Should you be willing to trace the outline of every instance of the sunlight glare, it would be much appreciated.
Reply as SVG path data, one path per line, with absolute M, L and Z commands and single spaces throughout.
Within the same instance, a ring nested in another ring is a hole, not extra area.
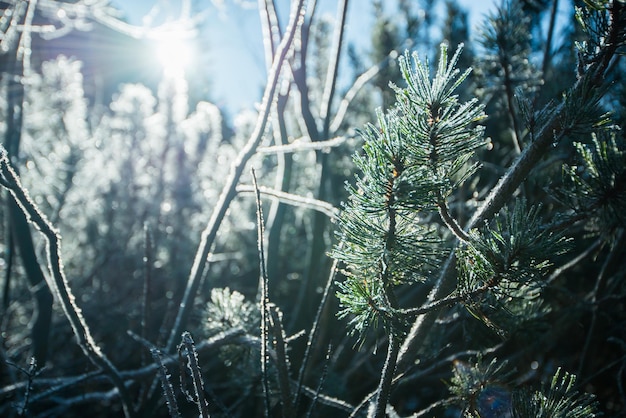
M 166 76 L 178 77 L 184 75 L 185 70 L 191 63 L 194 53 L 191 40 L 187 33 L 180 31 L 167 31 L 167 33 L 163 33 L 154 44 L 154 53 Z

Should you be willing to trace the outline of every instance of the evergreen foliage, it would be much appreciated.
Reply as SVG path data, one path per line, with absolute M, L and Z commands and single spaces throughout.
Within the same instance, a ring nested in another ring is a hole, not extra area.
M 575 388 L 576 377 L 566 372 L 561 373 L 561 369 L 558 369 L 550 382 L 550 386 L 540 391 L 536 391 L 525 396 L 514 395 L 513 400 L 513 417 L 526 417 L 533 416 L 540 417 L 579 418 L 600 416 L 597 412 L 597 406 L 592 396 L 579 393 Z
M 563 190 L 564 200 L 576 216 L 583 216 L 588 219 L 588 228 L 596 234 L 608 233 L 623 226 L 625 221 L 624 192 L 626 155 L 623 142 L 614 132 L 601 131 L 593 134 L 591 143 L 586 145 L 579 143 L 574 143 L 578 156 L 578 164 L 564 167 L 564 181 L 567 186 Z
M 496 216 L 493 226 L 471 231 L 467 247 L 459 248 L 457 252 L 459 274 L 458 287 L 460 294 L 473 296 L 465 300 L 466 306 L 470 312 L 504 338 L 508 332 L 526 327 L 529 321 L 535 321 L 547 314 L 549 307 L 544 305 L 541 296 L 541 291 L 545 284 L 546 275 L 553 264 L 551 259 L 562 255 L 568 248 L 568 241 L 561 234 L 552 232 L 539 215 L 539 208 L 528 208 L 525 200 L 515 202 L 511 214 L 506 207 L 501 216 Z
M 431 84 L 428 64 L 420 61 L 417 55 L 413 55 L 414 69 L 408 62 L 410 58 L 407 53 L 399 63 L 408 86 L 404 89 L 395 87 L 399 106 L 385 115 L 378 113 L 379 127 L 369 125 L 364 133 L 364 154 L 355 156 L 355 165 L 364 172 L 354 187 L 349 187 L 350 199 L 340 219 L 339 236 L 344 242 L 333 251 L 333 256 L 347 265 L 349 271 L 348 280 L 340 285 L 339 298 L 343 307 L 340 317 L 353 313 L 353 329 L 362 335 L 373 323 L 383 322 L 387 328 L 401 328 L 402 318 L 395 311 L 400 310 L 394 288 L 402 284 L 420 282 L 442 259 L 446 251 L 436 230 L 420 222 L 425 212 L 439 209 L 445 222 L 449 220 L 446 198 L 477 166 L 467 164 L 476 149 L 484 143 L 481 128 L 473 125 L 483 117 L 482 108 L 475 100 L 460 104 L 453 91 L 466 78 L 468 71 L 460 75 L 455 66 L 460 50 L 448 62 L 447 49 L 444 44 L 436 74 Z M 452 229 L 454 233 L 465 235 L 456 224 Z

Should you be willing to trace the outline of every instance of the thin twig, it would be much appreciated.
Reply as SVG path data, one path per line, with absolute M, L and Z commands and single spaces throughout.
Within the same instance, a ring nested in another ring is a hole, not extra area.
M 592 291 L 588 298 L 590 299 L 589 303 L 591 304 L 591 320 L 588 329 L 585 341 L 580 357 L 577 376 L 582 376 L 586 356 L 590 346 L 598 319 L 598 294 L 602 285 L 608 273 L 609 267 L 615 262 L 615 258 L 623 252 L 617 248 L 613 248 L 613 249 L 606 258 L 598 275 Z M 618 234 L 616 246 L 623 247 L 625 243 L 624 240 L 624 233 L 622 229 Z
M 448 227 L 460 241 L 464 242 L 468 242 L 470 239 L 469 235 L 461 228 L 454 218 L 450 215 L 448 206 L 444 199 L 443 200 L 443 196 L 437 204 L 441 218 Z
M 313 142 L 320 140 L 320 132 L 318 128 L 316 119 L 311 108 L 311 102 L 309 98 L 309 88 L 307 82 L 307 68 L 306 64 L 310 35 L 311 22 L 317 9 L 317 1 L 314 0 L 309 3 L 307 17 L 303 19 L 302 23 L 300 27 L 299 39 L 300 43 L 297 58 L 289 61 L 293 81 L 299 93 L 299 111 L 296 115 L 298 122 L 301 126 L 303 132 L 306 132 Z
M 313 141 L 307 136 L 295 139 L 293 142 L 285 145 L 279 145 L 260 147 L 257 150 L 257 154 L 268 154 L 291 153 L 305 151 L 329 150 L 334 147 L 336 147 L 355 137 L 354 135 L 342 135 L 344 136 L 339 136 L 323 141 Z
M 553 283 L 558 277 L 566 271 L 575 266 L 585 258 L 589 256 L 593 252 L 597 249 L 603 244 L 603 238 L 598 238 L 593 244 L 589 246 L 586 250 L 579 254 L 570 261 L 555 269 L 550 276 L 546 279 L 546 283 L 549 284 Z
M 359 416 L 359 412 L 375 397 L 378 392 L 378 387 L 376 390 L 371 392 L 363 398 L 361 402 L 351 410 L 351 415 L 350 413 L 349 418 L 354 418 L 358 416 Z
M 510 120 L 512 140 L 516 154 L 520 154 L 522 150 L 520 141 L 521 135 L 521 130 L 519 126 L 518 118 L 516 113 L 514 104 L 515 94 L 513 90 L 513 84 L 511 70 L 508 60 L 505 55 L 505 61 L 501 64 L 504 71 L 504 84 L 506 96 L 507 112 Z
M 258 188 L 256 175 L 254 169 L 252 172 L 253 184 L 255 188 L 255 194 L 257 210 L 257 236 L 258 250 L 260 269 L 260 300 L 261 322 L 260 330 L 261 336 L 261 344 L 260 351 L 261 369 L 265 406 L 266 417 L 270 418 L 270 399 L 269 376 L 268 370 L 269 366 L 268 342 L 269 338 L 269 332 L 268 307 L 269 303 L 268 284 L 268 278 L 265 265 L 264 242 L 264 225 L 262 208 L 259 189 Z
M 76 376 L 67 376 L 60 378 L 40 378 L 34 379 L 32 383 L 38 387 L 47 386 L 52 386 L 44 391 L 39 390 L 37 394 L 32 397 L 32 403 L 37 402 L 51 397 L 61 391 L 77 385 L 83 384 L 88 381 L 95 383 L 101 383 L 109 378 L 101 373 L 103 372 L 98 370 L 89 372 Z M 248 344 L 249 336 L 245 335 L 244 329 L 236 328 L 221 333 L 199 343 L 196 347 L 198 353 L 202 353 L 211 350 L 217 349 L 225 345 L 231 344 L 235 345 L 240 344 Z M 153 376 L 158 369 L 158 365 L 151 363 L 152 364 L 133 370 L 120 371 L 120 374 L 125 381 L 129 382 L 138 381 L 145 378 Z M 18 391 L 24 390 L 27 386 L 27 382 L 18 382 L 4 387 L 0 389 L 0 397 L 6 397 L 13 396 Z M 172 366 L 178 364 L 178 357 L 173 355 L 168 355 L 161 358 L 165 366 Z M 154 348 L 158 348 L 151 343 L 142 339 L 139 335 L 129 332 L 131 337 L 149 349 Z
M 448 405 L 452 403 L 455 399 L 456 398 L 452 398 L 450 399 L 442 399 L 435 402 L 431 404 L 426 408 L 411 415 L 407 418 L 417 418 L 425 416 L 426 414 L 430 414 L 432 410 L 436 408 Z
M 317 402 L 336 409 L 346 412 L 350 412 L 356 408 L 352 405 L 340 399 L 320 393 L 312 388 L 303 385 L 301 388 L 302 392 L 311 399 L 316 399 Z
M 550 21 L 548 29 L 548 33 L 546 41 L 542 66 L 542 76 L 545 80 L 546 73 L 550 67 L 552 56 L 552 42 L 555 28 L 556 24 L 556 17 L 558 9 L 558 0 L 553 0 L 550 15 Z
M 388 66 L 390 61 L 398 56 L 396 50 L 390 52 L 384 60 L 370 68 L 360 75 L 356 79 L 341 101 L 329 128 L 329 135 L 337 132 L 343 121 L 347 113 L 348 108 L 360 90 L 370 81 L 379 74 L 380 71 Z
M 335 258 L 333 262 L 322 296 L 310 331 L 308 337 L 307 343 L 301 366 L 299 372 L 297 382 L 296 397 L 294 403 L 296 412 L 298 409 L 300 396 L 307 367 L 310 360 L 312 349 L 317 340 L 322 314 L 328 300 L 330 294 L 330 290 L 334 282 L 338 268 L 338 262 Z M 338 246 L 339 250 L 343 247 L 343 240 L 342 239 Z
M 26 77 L 31 75 L 32 69 L 31 65 L 32 45 L 32 30 L 33 26 L 32 24 L 37 7 L 37 0 L 32 0 L 28 2 L 28 7 L 24 21 L 24 22 L 17 52 L 17 60 L 21 60 L 23 63 L 23 75 Z
M 24 398 L 18 412 L 19 416 L 26 416 L 29 403 L 30 397 L 32 391 L 32 387 L 33 379 L 44 370 L 42 369 L 38 370 L 36 358 L 32 357 L 29 364 L 29 368 L 25 369 L 18 365 L 6 360 L 5 361 L 6 364 L 15 368 L 20 371 L 27 376 L 27 384 L 25 388 Z
M 312 198 L 308 198 L 293 194 L 261 186 L 259 186 L 258 191 L 262 194 L 276 198 L 282 202 L 293 206 L 316 210 L 326 215 L 331 219 L 336 219 L 339 214 L 339 209 L 327 202 Z M 237 192 L 248 193 L 256 193 L 254 186 L 241 184 L 236 187 Z
M 185 370 L 180 370 L 181 388 L 190 399 L 197 405 L 201 418 L 209 418 L 208 407 L 204 394 L 204 383 L 198 361 L 198 354 L 193 340 L 189 332 L 184 332 L 182 335 L 182 341 L 179 347 L 179 358 L 183 357 L 187 358 L 184 362 L 191 373 L 194 391 L 195 393 L 195 399 L 189 396 L 188 392 L 184 388 L 184 383 Z M 183 364 L 182 360 L 180 364 L 182 369 Z
M 295 412 L 293 408 L 293 401 L 291 396 L 291 392 L 289 374 L 289 361 L 287 355 L 287 347 L 285 341 L 284 331 L 282 323 L 282 314 L 276 305 L 270 303 L 269 312 L 270 328 L 275 341 L 274 348 L 276 355 L 276 365 L 280 395 L 281 399 L 283 418 L 295 417 Z
M 142 295 L 142 304 L 141 327 L 141 336 L 144 340 L 148 340 L 148 330 L 150 307 L 151 277 L 152 273 L 152 233 L 147 221 L 144 225 L 144 256 L 143 260 L 144 268 L 144 279 Z M 145 356 L 142 356 L 142 365 L 145 365 Z
M 158 368 L 157 367 L 159 379 L 161 383 L 168 410 L 171 418 L 177 418 L 181 417 L 173 387 L 169 379 L 170 375 L 166 367 L 163 363 L 161 353 L 157 348 L 151 348 L 150 350 L 153 359 Z
M 321 392 L 324 381 L 325 381 L 332 350 L 332 346 L 333 345 L 329 344 L 326 355 L 321 375 L 319 378 L 319 382 L 317 387 L 315 396 L 313 398 L 308 410 L 306 417 L 309 418 L 311 417 L 316 403 L 318 399 Z
M 330 111 L 335 91 L 343 42 L 348 5 L 348 0 L 343 0 L 338 2 L 338 22 L 335 26 L 335 31 L 333 39 L 333 49 L 330 54 L 330 56 L 322 99 L 320 114 L 323 123 L 322 132 L 322 138 L 328 138 L 330 134 L 329 130 L 331 122 L 330 117 Z
M 282 35 L 277 13 L 276 14 L 275 5 L 273 0 L 259 0 L 259 9 L 263 43 L 264 45 L 266 68 L 269 71 L 272 65 L 272 61 L 276 53 L 276 48 L 280 41 Z

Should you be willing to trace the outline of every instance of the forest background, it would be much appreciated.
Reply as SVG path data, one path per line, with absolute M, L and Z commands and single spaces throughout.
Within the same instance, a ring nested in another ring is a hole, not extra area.
M 156 3 L 139 25 L 126 20 L 108 1 L 1 1 L 0 84 L 1 179 L 0 244 L 1 287 L 0 413 L 4 416 L 365 416 L 622 416 L 626 411 L 624 384 L 626 361 L 624 258 L 626 198 L 624 134 L 626 9 L 622 1 L 509 0 L 498 4 L 486 15 L 470 23 L 467 12 L 454 0 L 368 2 L 370 29 L 353 32 L 364 12 L 345 0 L 323 13 L 316 2 L 204 2 Z M 245 61 L 229 60 L 208 34 L 207 21 L 227 9 L 253 7 L 259 20 L 258 47 L 245 47 L 265 70 L 266 80 Z M 238 87 L 216 86 L 211 70 L 220 66 L 258 85 L 259 104 L 242 105 Z

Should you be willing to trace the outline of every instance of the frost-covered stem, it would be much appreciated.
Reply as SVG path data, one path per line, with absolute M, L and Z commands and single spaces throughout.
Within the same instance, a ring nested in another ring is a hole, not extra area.
M 311 350 L 316 342 L 319 331 L 321 317 L 329 297 L 331 288 L 335 279 L 338 267 L 338 261 L 336 258 L 333 263 L 316 313 L 308 338 L 301 366 L 299 371 L 297 383 L 296 397 L 294 403 L 294 410 L 298 410 L 299 403 L 303 386 L 304 377 L 311 355 Z M 338 245 L 338 249 L 343 248 L 343 238 Z
M 444 307 L 451 306 L 462 301 L 484 293 L 498 284 L 498 280 L 493 279 L 488 281 L 483 285 L 467 293 L 461 294 L 452 293 L 445 297 L 436 300 L 430 303 L 417 308 L 413 308 L 403 309 L 398 312 L 406 316 L 413 316 L 422 315 Z
M 32 0 L 28 2 L 28 7 L 24 21 L 22 32 L 17 52 L 17 59 L 23 61 L 23 76 L 29 76 L 32 72 L 31 64 L 32 44 L 32 31 L 33 27 L 32 23 L 34 18 L 37 7 L 38 0 Z
M 315 394 L 312 398 L 306 417 L 309 418 L 311 417 L 318 399 L 321 393 L 322 387 L 327 375 L 328 367 L 330 360 L 331 355 L 332 347 L 333 346 L 329 345 L 327 351 L 325 359 L 323 368 L 320 376 L 318 385 L 315 391 Z
M 32 235 L 28 223 L 27 216 L 13 199 L 8 199 L 5 204 L 8 211 L 5 219 L 8 223 L 6 227 L 5 257 L 6 263 L 3 302 L 6 310 L 10 300 L 10 288 L 14 261 L 18 253 L 21 257 L 25 273 L 35 302 L 36 308 L 33 314 L 31 328 L 32 352 L 37 360 L 38 367 L 45 367 L 48 354 L 48 347 L 53 305 L 53 298 L 52 291 L 47 283 L 35 249 Z M 6 88 L 6 110 L 3 115 L 5 120 L 4 131 L 4 145 L 7 149 L 9 161 L 11 157 L 15 158 L 19 155 L 20 144 L 22 135 L 24 114 L 25 86 L 21 79 L 17 77 L 8 77 Z M 5 64 L 8 72 L 18 75 L 24 73 L 24 61 L 17 59 L 17 54 L 12 50 L 6 54 L 6 60 Z M 25 3 L 18 3 L 13 11 L 11 25 L 17 24 L 25 12 Z
M 19 412 L 18 413 L 19 416 L 26 416 L 30 399 L 31 394 L 33 390 L 33 380 L 39 373 L 37 362 L 35 357 L 31 357 L 28 370 L 21 367 L 13 363 L 8 360 L 3 360 L 7 365 L 15 368 L 27 376 L 27 383 L 25 387 L 23 398 L 21 405 L 17 408 Z
M 396 368 L 400 345 L 399 337 L 395 334 L 397 333 L 392 325 L 389 335 L 389 341 L 387 355 L 383 369 L 382 374 L 374 403 L 370 407 L 368 417 L 381 418 L 385 417 L 386 406 L 388 401 L 392 385 L 392 381 Z
M 178 409 L 178 406 L 172 385 L 169 379 L 170 376 L 165 365 L 163 363 L 160 351 L 156 348 L 152 347 L 150 350 L 153 359 L 158 368 L 158 376 L 161 383 L 168 410 L 171 418 L 180 418 L 180 413 Z
M 327 70 L 320 114 L 323 122 L 322 137 L 325 139 L 329 137 L 329 128 L 331 123 L 330 110 L 335 91 L 341 53 L 345 28 L 344 28 L 346 20 L 348 5 L 348 0 L 343 0 L 338 3 L 338 22 L 335 26 L 335 32 L 333 40 L 333 51 L 331 51 L 330 58 Z
M 315 150 L 316 151 L 327 151 L 331 148 L 340 146 L 345 142 L 355 137 L 354 134 L 338 136 L 327 140 L 313 142 L 309 137 L 305 136 L 298 138 L 287 144 L 259 147 L 257 150 L 257 154 L 267 154 L 274 153 L 272 154 L 291 153 Z
M 49 389 L 38 391 L 32 398 L 33 403 L 48 399 L 52 396 L 59 396 L 58 393 L 80 385 L 84 385 L 87 381 L 94 384 L 99 384 L 109 379 L 99 369 L 79 375 L 48 378 L 36 378 L 35 382 L 38 387 L 49 387 Z M 196 345 L 197 352 L 202 353 L 216 350 L 226 345 L 247 344 L 249 337 L 242 328 L 234 328 L 202 341 Z M 120 374 L 125 381 L 131 380 L 136 382 L 145 379 L 152 378 L 158 370 L 159 366 L 155 361 L 145 366 L 137 369 L 120 371 Z M 27 382 L 15 382 L 0 389 L 0 398 L 4 399 L 8 396 L 15 396 L 15 392 L 25 390 Z M 175 366 L 179 361 L 178 356 L 168 355 L 162 357 L 162 362 L 166 367 Z M 130 336 L 150 349 L 157 348 L 150 343 L 141 339 L 138 335 L 129 332 Z
M 282 35 L 278 18 L 275 8 L 274 0 L 259 0 L 259 8 L 261 27 L 263 38 L 266 64 L 267 70 L 270 70 L 272 65 L 272 61 L 275 56 L 276 48 Z
M 147 332 L 149 319 L 150 307 L 151 278 L 152 272 L 152 233 L 147 221 L 144 225 L 144 257 L 143 261 L 144 265 L 144 279 L 142 295 L 142 304 L 141 327 L 141 336 L 144 340 L 148 340 Z
M 78 306 L 65 275 L 60 252 L 60 237 L 58 233 L 28 195 L 26 191 L 22 186 L 16 173 L 10 164 L 8 156 L 4 147 L 0 146 L 0 172 L 2 179 L 1 185 L 7 187 L 29 220 L 40 230 L 46 240 L 48 264 L 52 280 L 51 284 L 55 289 L 58 299 L 69 322 L 80 347 L 88 359 L 105 373 L 118 391 L 121 399 L 125 415 L 129 417 L 134 416 L 131 398 L 118 371 L 101 350 L 94 340 Z
M 336 219 L 339 215 L 339 209 L 327 202 L 312 198 L 307 197 L 261 186 L 257 188 L 261 194 L 264 195 L 275 198 L 281 202 L 296 207 L 313 210 L 323 213 L 331 219 Z M 242 193 L 254 193 L 255 189 L 254 186 L 242 184 L 237 186 L 236 191 Z
M 552 57 L 552 42 L 555 28 L 556 24 L 556 17 L 558 9 L 558 0 L 553 0 L 550 15 L 550 20 L 546 42 L 542 66 L 542 72 L 544 80 L 545 76 L 550 66 Z
M 260 351 L 261 370 L 265 407 L 266 417 L 270 418 L 270 399 L 269 376 L 268 371 L 270 359 L 268 350 L 269 336 L 269 318 L 268 320 L 269 306 L 268 278 L 265 266 L 264 241 L 264 223 L 260 196 L 255 171 L 252 171 L 253 184 L 255 188 L 255 194 L 257 210 L 257 240 L 260 270 L 260 310 L 261 314 L 260 335 L 261 344 Z
M 195 401 L 198 407 L 198 410 L 202 418 L 209 418 L 208 407 L 204 394 L 204 384 L 200 369 L 198 362 L 197 353 L 193 340 L 189 332 L 184 332 L 182 335 L 182 342 L 181 346 L 185 348 L 187 360 L 187 366 L 191 373 L 195 394 L 196 396 Z M 184 374 L 184 370 L 181 370 L 181 379 Z
M 504 72 L 504 85 L 506 94 L 507 112 L 508 113 L 511 125 L 512 140 L 516 154 L 521 154 L 521 147 L 520 140 L 521 132 L 517 118 L 514 105 L 514 96 L 511 68 L 507 59 L 506 58 L 502 64 Z
M 341 101 L 329 128 L 329 134 L 333 134 L 338 130 L 346 115 L 349 107 L 359 91 L 370 81 L 379 74 L 379 72 L 387 67 L 393 58 L 397 57 L 397 51 L 393 50 L 383 60 L 360 75 L 356 79 Z
M 277 306 L 271 304 L 269 308 L 269 317 L 272 334 L 275 340 L 275 345 L 276 365 L 283 417 L 287 418 L 296 416 L 293 407 L 293 402 L 291 396 L 291 392 L 288 366 L 289 366 L 284 335 L 284 331 L 280 311 Z
M 454 218 L 450 215 L 448 207 L 444 199 L 442 197 L 437 205 L 439 210 L 439 213 L 443 221 L 459 240 L 463 242 L 469 242 L 469 237 L 465 231 L 461 228 Z
M 184 294 L 180 304 L 177 316 L 166 346 L 167 352 L 172 352 L 176 345 L 176 341 L 182 330 L 192 309 L 194 299 L 205 272 L 207 258 L 213 246 L 219 228 L 233 199 L 237 195 L 236 186 L 244 171 L 246 164 L 253 155 L 261 140 L 265 131 L 273 102 L 278 86 L 281 71 L 294 41 L 297 30 L 303 20 L 304 0 L 293 0 L 288 28 L 279 46 L 270 71 L 259 114 L 255 127 L 248 141 L 236 157 L 208 224 L 203 232 L 199 246 L 197 250 Z
M 294 84 L 299 92 L 299 112 L 296 116 L 301 129 L 308 134 L 313 142 L 320 140 L 320 134 L 315 117 L 312 112 L 311 105 L 309 98 L 309 90 L 307 82 L 307 68 L 306 64 L 309 41 L 311 23 L 317 8 L 317 1 L 315 0 L 308 4 L 308 18 L 304 19 L 300 27 L 299 35 L 300 39 L 299 50 L 298 59 L 292 59 L 289 62 Z
M 391 385 L 397 362 L 399 350 L 399 339 L 395 325 L 391 323 L 388 328 L 388 340 L 387 356 L 383 368 L 375 400 L 370 406 L 369 417 L 380 418 L 384 418 L 387 404 L 391 389 Z M 386 198 L 387 215 L 389 219 L 386 235 L 385 252 L 384 258 L 394 249 L 397 230 L 397 215 L 395 207 L 394 209 L 395 197 L 392 191 Z M 392 309 L 396 311 L 398 307 L 396 298 L 391 281 L 391 273 L 388 260 L 385 260 L 381 265 L 380 277 L 387 301 Z M 389 190 L 393 190 L 394 181 L 402 173 L 402 167 L 395 163 L 394 172 L 394 177 L 389 180 Z

